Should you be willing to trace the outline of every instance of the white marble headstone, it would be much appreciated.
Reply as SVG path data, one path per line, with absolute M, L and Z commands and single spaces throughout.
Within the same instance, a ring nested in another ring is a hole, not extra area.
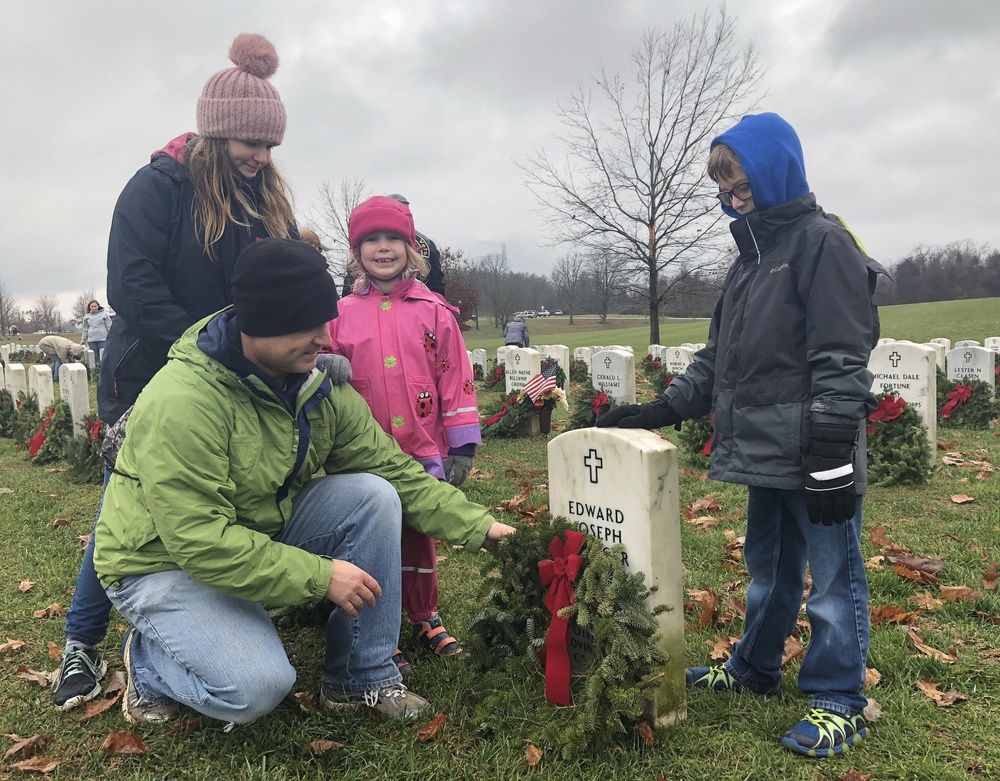
M 511 347 L 506 355 L 505 370 L 506 393 L 509 394 L 521 390 L 528 380 L 533 376 L 541 372 L 541 354 L 533 348 L 527 348 Z
M 632 404 L 636 403 L 635 359 L 633 353 L 620 350 L 610 349 L 605 349 L 594 353 L 592 360 L 592 386 L 605 393 L 619 404 Z
M 35 394 L 40 412 L 44 416 L 46 410 L 53 405 L 55 398 L 52 370 L 49 365 L 36 364 L 29 367 L 27 377 L 29 390 Z
M 655 359 L 659 357 L 661 349 L 663 349 L 664 345 L 654 344 L 650 344 L 648 347 L 648 355 Z
M 884 345 L 891 344 L 896 341 L 895 339 L 886 337 L 887 338 L 880 338 L 877 342 L 877 346 L 880 346 Z
M 669 659 L 655 697 L 656 716 L 663 723 L 673 723 L 686 717 L 683 591 L 677 457 L 676 447 L 656 434 L 645 430 L 588 428 L 562 433 L 548 443 L 549 501 L 553 516 L 562 516 L 602 545 L 623 544 L 622 562 L 629 572 L 644 572 L 647 584 L 658 588 L 650 598 L 650 607 L 665 603 L 669 609 L 658 617 L 661 647 Z
M 931 348 L 935 351 L 936 367 L 945 370 L 947 349 L 944 345 L 938 342 L 928 342 L 923 345 Z
M 5 386 L 16 403 L 19 393 L 28 391 L 27 378 L 27 374 L 24 365 L 17 363 L 7 364 L 5 375 Z
M 950 339 L 941 337 L 939 338 L 933 338 L 929 340 L 931 343 L 935 343 L 944 345 L 946 350 L 947 351 L 951 349 L 951 343 Z
M 90 414 L 90 403 L 87 370 L 84 365 L 77 363 L 64 363 L 59 370 L 60 395 L 70 408 L 74 436 L 82 436 L 86 433 L 80 425 L 86 415 Z
M 484 378 L 486 377 L 487 365 L 487 353 L 485 349 L 477 348 L 472 353 L 471 361 L 473 365 L 477 365 L 481 367 L 482 373 Z
M 548 345 L 547 357 L 554 359 L 566 376 L 568 381 L 570 363 L 570 354 L 569 349 L 566 345 L 558 344 Z
M 588 346 L 582 346 L 575 349 L 573 353 L 574 360 L 580 360 L 584 362 L 587 368 L 588 374 L 592 377 L 593 373 L 592 368 L 592 362 L 593 350 Z
M 694 349 L 682 346 L 669 347 L 666 354 L 666 366 L 668 373 L 675 376 L 682 375 L 686 369 L 693 361 Z
M 936 458 L 937 395 L 936 352 L 933 347 L 904 342 L 896 342 L 877 346 L 872 350 L 868 366 L 874 377 L 871 389 L 873 393 L 891 393 L 903 399 L 919 413 L 927 431 L 932 464 Z
M 991 389 L 991 399 L 995 394 L 995 378 L 994 374 L 997 354 L 985 347 L 980 346 L 956 347 L 948 352 L 946 357 L 947 369 L 947 375 L 950 380 L 975 380 L 987 383 Z
M 510 351 L 515 348 L 508 346 L 503 346 L 496 349 L 496 365 L 505 365 L 507 357 Z
M 1000 336 L 993 336 L 987 337 L 984 341 L 983 346 L 996 352 L 1000 352 Z
M 977 347 L 982 346 L 980 342 L 976 340 L 960 340 L 955 342 L 953 347 L 955 349 L 967 347 Z

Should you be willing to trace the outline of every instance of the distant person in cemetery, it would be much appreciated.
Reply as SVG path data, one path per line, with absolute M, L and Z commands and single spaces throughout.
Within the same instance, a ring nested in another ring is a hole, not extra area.
M 163 722 L 177 717 L 179 704 L 225 722 L 245 724 L 273 710 L 291 690 L 297 674 L 263 605 L 303 605 L 324 597 L 336 606 L 327 620 L 320 695 L 323 707 L 411 720 L 428 711 L 430 703 L 407 689 L 391 656 L 398 643 L 400 609 L 400 535 L 402 522 L 475 552 L 512 531 L 447 483 L 433 478 L 380 428 L 362 397 L 346 384 L 335 385 L 316 366 L 319 353 L 332 347 L 328 322 L 338 314 L 336 283 L 316 250 L 292 239 L 267 239 L 244 249 L 233 273 L 233 306 L 193 325 L 173 348 L 168 362 L 143 391 L 132 412 L 96 530 L 96 567 L 114 605 L 133 625 L 123 642 L 127 684 L 122 706 L 128 722 Z
M 433 476 L 459 486 L 468 476 L 481 435 L 472 368 L 455 314 L 457 310 L 432 291 L 418 278 L 427 271 L 427 260 L 417 253 L 413 217 L 403 201 L 378 195 L 358 205 L 349 216 L 349 273 L 354 279 L 353 294 L 341 300 L 339 316 L 329 324 L 333 351 L 349 358 L 353 376 L 351 384 L 366 400 L 378 424 Z M 402 605 L 412 626 L 414 642 L 421 648 L 443 658 L 458 656 L 462 649 L 438 616 L 438 578 L 435 539 L 408 525 L 402 527 Z M 398 648 L 393 658 L 404 675 L 411 665 Z
M 426 262 L 427 270 L 418 274 L 419 279 L 432 291 L 444 298 L 446 285 L 441 259 L 440 251 L 432 240 L 418 231 L 415 234 L 415 250 Z M 345 277 L 342 293 L 344 297 L 350 295 L 355 280 L 353 276 L 348 273 Z M 409 201 L 401 194 L 396 193 L 386 196 L 409 207 Z M 458 311 L 454 315 L 458 317 Z
M 41 351 L 50 357 L 52 369 L 53 380 L 58 380 L 59 369 L 63 363 L 71 363 L 85 356 L 86 349 L 83 345 L 72 341 L 64 337 L 56 335 L 46 335 L 38 342 L 38 346 Z
M 13 339 L 15 336 L 19 340 L 23 339 L 22 338 L 18 329 L 15 325 L 10 325 L 9 330 L 9 336 Z
M 101 351 L 105 348 L 107 336 L 112 324 L 112 320 L 110 316 L 97 300 L 91 300 L 88 304 L 88 308 L 83 318 L 83 325 L 81 342 L 87 345 L 94 353 L 95 360 L 99 366 L 101 359 Z
M 801 754 L 823 757 L 839 754 L 866 737 L 864 685 L 869 638 L 868 588 L 860 546 L 863 495 L 866 489 L 865 416 L 875 408 L 867 362 L 879 331 L 873 296 L 877 275 L 883 272 L 838 218 L 821 210 L 807 183 L 800 141 L 791 126 L 773 112 L 748 116 L 712 142 L 707 174 L 717 183 L 720 206 L 734 221 L 729 225 L 740 255 L 729 270 L 712 319 L 707 346 L 696 354 L 694 361 L 653 403 L 616 407 L 598 420 L 597 425 L 655 429 L 712 413 L 715 431 L 709 477 L 750 486 L 744 558 L 752 580 L 747 593 L 744 634 L 726 663 L 687 669 L 688 685 L 716 692 L 775 693 L 779 688 L 785 639 L 796 629 L 807 563 L 813 582 L 806 605 L 812 636 L 798 675 L 799 690 L 811 697 L 806 717 L 783 734 L 782 745 Z
M 98 415 L 110 427 L 135 401 L 156 371 L 165 365 L 170 347 L 191 324 L 231 304 L 231 281 L 239 251 L 266 237 L 297 237 L 288 187 L 271 158 L 272 148 L 283 141 L 287 117 L 279 93 L 268 80 L 279 64 L 273 45 L 260 35 L 241 35 L 235 39 L 228 55 L 237 66 L 217 72 L 206 83 L 196 106 L 197 133 L 185 133 L 172 140 L 132 177 L 118 199 L 112 219 L 108 251 L 107 299 L 116 312 L 108 337 L 98 391 Z M 59 710 L 69 710 L 97 696 L 106 667 L 96 647 L 107 634 L 111 605 L 93 570 L 93 541 L 86 550 L 65 628 L 67 644 L 53 687 L 53 702 Z
M 505 345 L 509 346 L 526 347 L 530 346 L 530 341 L 528 327 L 523 316 L 516 316 L 506 324 L 504 328 L 504 337 Z

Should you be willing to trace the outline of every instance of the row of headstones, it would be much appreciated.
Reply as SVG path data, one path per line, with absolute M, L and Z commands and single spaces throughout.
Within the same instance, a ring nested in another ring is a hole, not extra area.
M 25 352 L 37 355 L 42 355 L 43 351 L 36 345 L 32 344 L 8 344 L 0 344 L 0 358 L 4 364 L 9 363 L 9 357 L 12 352 Z M 91 371 L 95 370 L 96 362 L 95 353 L 88 347 L 85 347 L 84 361 Z
M 26 367 L 22 364 L 16 363 L 0 366 L 0 380 L 4 392 L 8 392 L 16 403 L 20 392 L 29 392 L 34 394 L 38 402 L 39 410 L 43 412 L 55 403 L 55 393 L 51 367 L 47 364 L 37 364 Z M 79 436 L 84 434 L 83 428 L 79 425 L 91 411 L 87 369 L 84 365 L 75 363 L 64 363 L 59 370 L 59 395 L 69 406 L 74 434 Z

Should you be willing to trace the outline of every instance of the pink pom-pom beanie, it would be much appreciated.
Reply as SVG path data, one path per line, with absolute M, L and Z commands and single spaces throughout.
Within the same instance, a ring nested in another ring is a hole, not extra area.
M 267 81 L 277 69 L 278 57 L 274 47 L 265 37 L 254 34 L 241 34 L 234 41 L 229 52 L 229 59 L 237 66 L 217 72 L 208 80 L 198 101 L 196 117 L 198 133 L 203 136 L 246 141 L 260 141 L 275 145 L 281 144 L 286 126 L 286 112 L 277 90 Z
M 355 207 L 349 218 L 349 241 L 352 249 L 358 248 L 365 237 L 377 231 L 386 231 L 400 235 L 411 247 L 415 247 L 415 224 L 411 213 L 407 205 L 386 196 L 374 196 Z

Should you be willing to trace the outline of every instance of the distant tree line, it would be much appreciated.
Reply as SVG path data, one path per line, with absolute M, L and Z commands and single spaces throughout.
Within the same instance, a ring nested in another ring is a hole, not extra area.
M 879 305 L 899 304 L 992 297 L 1000 297 L 1000 253 L 986 245 L 978 245 L 971 241 L 961 241 L 941 247 L 918 246 L 910 254 L 893 265 L 890 270 L 893 280 L 880 280 L 877 298 Z

